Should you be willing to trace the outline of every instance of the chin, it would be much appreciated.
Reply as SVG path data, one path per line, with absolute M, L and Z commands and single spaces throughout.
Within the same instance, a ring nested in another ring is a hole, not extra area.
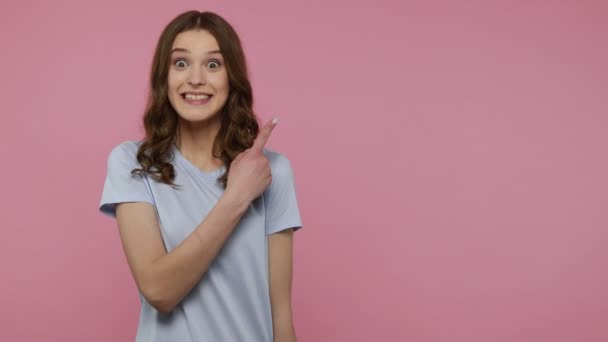
M 201 122 L 208 121 L 217 117 L 218 117 L 219 113 L 220 112 L 217 112 L 213 114 L 206 114 L 188 113 L 184 113 L 182 110 L 181 114 L 179 111 L 179 117 L 183 120 L 190 122 Z

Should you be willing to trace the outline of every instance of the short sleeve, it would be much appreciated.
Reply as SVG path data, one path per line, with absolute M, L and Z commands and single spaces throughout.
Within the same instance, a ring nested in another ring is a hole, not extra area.
M 126 202 L 146 202 L 155 205 L 149 190 L 149 189 L 143 176 L 131 174 L 131 170 L 140 166 L 136 160 L 136 154 L 137 146 L 130 142 L 123 142 L 112 149 L 107 160 L 107 173 L 104 184 L 101 200 L 99 205 L 99 209 L 102 214 L 116 218 L 116 204 Z
M 266 220 L 266 236 L 289 228 L 293 228 L 294 232 L 302 228 L 302 223 L 298 205 L 294 175 L 290 161 L 283 155 L 279 153 L 265 149 L 264 151 L 270 163 L 272 176 L 272 182 L 264 192 L 264 197 Z

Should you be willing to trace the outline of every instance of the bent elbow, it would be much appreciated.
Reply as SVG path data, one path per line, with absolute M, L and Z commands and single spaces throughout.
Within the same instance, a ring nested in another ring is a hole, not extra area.
M 159 301 L 154 303 L 150 303 L 152 307 L 153 307 L 160 313 L 164 315 L 168 315 L 172 313 L 175 308 L 175 306 L 168 304 L 164 302 Z
M 144 297 L 146 300 L 154 309 L 165 315 L 171 314 L 175 307 L 174 303 L 167 298 L 162 292 L 157 289 L 153 290 L 150 289 L 143 293 Z

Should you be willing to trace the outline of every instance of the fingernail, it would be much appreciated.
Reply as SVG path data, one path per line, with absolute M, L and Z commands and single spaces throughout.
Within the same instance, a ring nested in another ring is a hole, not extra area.
M 273 118 L 272 122 L 273 124 L 277 124 L 279 120 L 279 119 L 275 117 L 276 118 Z

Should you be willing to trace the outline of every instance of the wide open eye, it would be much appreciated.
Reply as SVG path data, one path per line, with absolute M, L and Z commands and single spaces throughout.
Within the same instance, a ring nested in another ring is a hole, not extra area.
M 220 62 L 216 60 L 213 60 L 209 62 L 208 65 L 215 65 L 215 67 L 213 67 L 213 69 L 218 68 L 222 65 L 221 64 Z
M 174 61 L 174 65 L 178 67 L 179 68 L 185 67 L 187 64 L 185 60 L 181 59 L 178 59 Z

